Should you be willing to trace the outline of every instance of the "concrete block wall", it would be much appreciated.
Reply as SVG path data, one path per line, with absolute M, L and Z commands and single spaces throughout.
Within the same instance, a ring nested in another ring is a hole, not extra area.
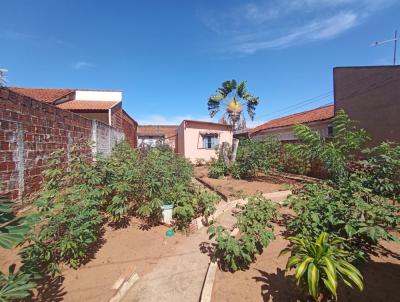
M 42 173 L 47 167 L 50 154 L 56 150 L 62 149 L 67 151 L 67 158 L 73 144 L 85 144 L 95 141 L 93 149 L 83 147 L 83 152 L 90 156 L 94 153 L 108 155 L 116 142 L 124 137 L 123 131 L 98 122 L 94 122 L 71 112 L 57 108 L 52 105 L 40 102 L 13 92 L 5 88 L 0 88 L 0 196 L 5 196 L 16 202 L 21 204 L 29 199 L 32 194 L 37 192 L 41 189 L 43 180 Z

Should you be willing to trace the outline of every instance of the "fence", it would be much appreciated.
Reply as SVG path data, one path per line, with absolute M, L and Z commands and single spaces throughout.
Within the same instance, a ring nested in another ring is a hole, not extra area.
M 87 155 L 97 154 L 108 155 L 116 142 L 124 138 L 123 131 L 97 121 L 92 121 L 73 113 L 13 92 L 5 88 L 0 88 L 0 195 L 5 196 L 18 203 L 28 200 L 30 195 L 40 190 L 42 186 L 42 171 L 46 169 L 49 156 L 53 151 L 61 149 L 65 150 L 68 157 L 73 144 L 85 144 L 93 141 L 92 150 L 87 149 Z

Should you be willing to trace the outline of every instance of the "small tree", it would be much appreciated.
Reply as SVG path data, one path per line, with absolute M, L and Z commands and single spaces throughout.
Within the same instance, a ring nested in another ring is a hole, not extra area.
M 212 118 L 221 110 L 221 104 L 224 104 L 225 108 L 224 112 L 221 118 L 221 123 L 232 125 L 233 129 L 236 130 L 246 128 L 246 123 L 242 107 L 243 105 L 247 107 L 247 113 L 251 120 L 254 120 L 256 106 L 259 104 L 259 97 L 254 96 L 246 90 L 246 81 L 242 81 L 238 86 L 236 80 L 232 80 L 223 82 L 221 87 L 218 88 L 215 94 L 209 97 L 208 102 L 208 109 L 210 117 Z M 233 140 L 232 152 L 229 160 L 225 155 L 225 163 L 228 165 L 236 161 L 236 155 L 239 142 L 238 138 Z M 224 155 L 227 148 L 229 148 L 228 144 L 223 144 L 221 150 Z
M 368 138 L 366 131 L 363 129 L 357 129 L 344 110 L 339 110 L 333 119 L 333 130 L 334 134 L 333 138 L 324 138 L 316 131 L 307 126 L 302 124 L 294 126 L 295 136 L 301 140 L 302 144 L 292 145 L 288 145 L 288 151 L 300 158 L 309 161 L 321 161 L 327 170 L 333 178 L 340 178 L 348 175 L 347 170 L 347 161 L 353 158 L 355 153 L 361 150 L 361 147 Z

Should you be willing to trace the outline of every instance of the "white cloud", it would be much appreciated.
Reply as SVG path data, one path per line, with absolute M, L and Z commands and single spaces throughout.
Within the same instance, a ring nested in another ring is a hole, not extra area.
M 89 69 L 95 67 L 95 65 L 89 62 L 83 61 L 79 61 L 73 64 L 73 68 L 77 70 L 82 70 Z
M 203 19 L 205 26 L 217 35 L 217 50 L 224 52 L 250 54 L 260 50 L 282 48 L 289 47 L 314 41 L 331 39 L 366 21 L 369 17 L 377 11 L 388 7 L 396 3 L 397 0 L 270 0 L 256 2 L 249 2 L 241 6 L 228 9 L 222 12 L 208 12 Z
M 242 41 L 241 43 L 234 46 L 237 51 L 244 53 L 253 53 L 259 50 L 274 48 L 285 48 L 297 44 L 301 44 L 312 41 L 319 40 L 330 39 L 357 25 L 358 17 L 356 14 L 349 12 L 342 12 L 327 19 L 319 20 L 315 20 L 302 26 L 303 27 L 293 29 L 293 31 L 283 36 L 271 40 L 259 41 L 250 40 L 248 41 Z
M 150 114 L 152 115 L 147 115 L 140 117 L 135 118 L 139 125 L 178 125 L 184 120 L 189 120 L 210 121 L 216 121 L 209 118 L 211 117 L 205 116 L 193 116 L 189 115 L 179 116 L 169 116 L 158 114 Z

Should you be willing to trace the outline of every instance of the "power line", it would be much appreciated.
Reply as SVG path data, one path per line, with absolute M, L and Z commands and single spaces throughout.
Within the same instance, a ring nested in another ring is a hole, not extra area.
M 276 111 L 274 112 L 258 116 L 258 118 L 269 116 L 272 116 L 278 114 L 278 113 L 283 114 L 291 110 L 298 109 L 310 104 L 318 102 L 332 96 L 333 95 L 333 91 L 331 91 L 325 93 L 300 102 L 294 104 Z

